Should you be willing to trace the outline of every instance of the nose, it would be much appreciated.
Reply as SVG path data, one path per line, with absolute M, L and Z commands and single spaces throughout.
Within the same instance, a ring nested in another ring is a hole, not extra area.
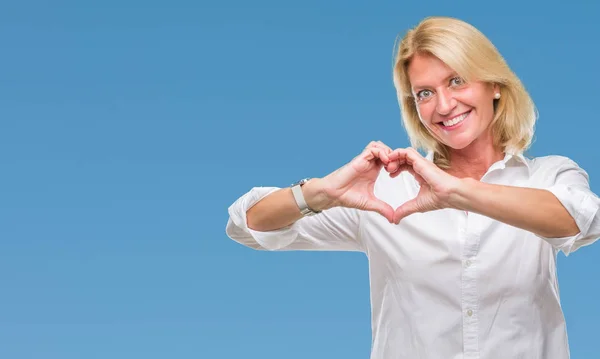
M 450 114 L 457 104 L 457 102 L 454 98 L 451 92 L 447 90 L 438 91 L 437 98 L 437 104 L 436 108 L 437 112 L 441 115 L 446 115 Z

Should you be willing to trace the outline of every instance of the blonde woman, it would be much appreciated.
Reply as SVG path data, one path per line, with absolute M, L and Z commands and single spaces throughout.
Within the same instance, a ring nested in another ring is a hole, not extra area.
M 324 177 L 301 181 L 289 188 L 255 187 L 230 206 L 227 233 L 233 240 L 260 250 L 340 250 L 365 252 L 369 260 L 372 312 L 372 359 L 427 358 L 569 358 L 569 352 L 565 322 L 560 304 L 556 267 L 556 254 L 562 250 L 566 255 L 600 238 L 600 199 L 590 191 L 587 173 L 569 158 L 554 155 L 530 159 L 523 155 L 533 136 L 536 114 L 532 99 L 491 42 L 473 26 L 454 18 L 428 17 L 405 35 L 396 52 L 393 74 L 404 124 L 413 146 L 428 153 L 424 158 L 413 148 L 393 149 L 375 140 L 348 164 Z

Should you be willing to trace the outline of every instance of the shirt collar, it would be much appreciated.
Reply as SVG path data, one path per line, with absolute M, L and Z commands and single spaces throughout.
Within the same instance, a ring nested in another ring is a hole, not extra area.
M 529 162 L 524 156 L 522 152 L 515 153 L 511 152 L 505 152 L 504 164 L 506 164 L 511 160 L 513 160 L 518 164 L 525 167 L 525 169 L 526 167 L 528 174 L 530 170 L 530 166 Z
M 512 152 L 508 151 L 510 152 L 505 152 L 505 156 L 503 160 L 495 163 L 491 166 L 501 169 L 505 168 L 508 163 L 512 160 L 516 162 L 521 165 L 524 165 L 527 169 L 528 173 L 530 169 L 530 165 L 528 161 L 521 152 Z M 433 151 L 428 151 L 425 158 L 430 161 L 433 161 L 434 153 Z

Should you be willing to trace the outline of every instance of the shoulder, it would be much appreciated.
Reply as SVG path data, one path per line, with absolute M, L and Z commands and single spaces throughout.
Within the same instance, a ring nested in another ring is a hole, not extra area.
M 530 158 L 525 158 L 530 167 L 535 170 L 537 169 L 554 168 L 559 168 L 565 166 L 575 166 L 579 167 L 577 163 L 572 159 L 566 156 L 560 155 L 545 155 L 547 156 L 542 156 Z
M 555 177 L 561 173 L 572 171 L 578 172 L 587 177 L 587 173 L 579 166 L 577 162 L 567 156 L 559 155 L 548 155 L 537 157 L 525 159 L 529 166 L 531 175 L 536 176 Z
M 575 163 L 572 159 L 566 156 L 560 155 L 547 155 L 545 156 L 540 156 L 536 157 L 526 158 L 531 167 L 536 167 L 553 166 L 560 165 L 568 163 Z

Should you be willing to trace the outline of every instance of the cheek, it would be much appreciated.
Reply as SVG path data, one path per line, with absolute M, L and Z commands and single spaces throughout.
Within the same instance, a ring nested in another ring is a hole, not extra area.
M 481 112 L 486 112 L 491 109 L 493 109 L 493 103 L 491 100 L 493 95 L 488 92 L 483 86 L 479 86 L 477 87 L 471 87 L 467 88 L 460 92 L 456 99 L 461 102 L 471 107 L 475 107 Z
M 490 121 L 492 116 L 493 118 L 494 109 L 493 105 L 494 107 L 493 101 L 486 97 L 483 97 L 479 98 L 476 104 L 479 114 L 481 114 L 485 119 L 489 119 Z
M 433 113 L 435 109 L 435 108 L 434 104 L 432 107 L 432 102 L 430 101 L 431 102 L 424 103 L 417 105 L 417 111 L 419 115 L 419 117 L 422 123 L 427 126 L 433 121 Z
M 457 93 L 455 97 L 456 101 L 464 106 L 466 106 L 474 108 L 478 108 L 481 103 L 479 99 L 479 96 L 470 89 L 466 89 Z
M 440 139 L 437 133 L 441 130 L 438 125 L 433 124 L 435 113 L 435 105 L 431 105 L 431 103 L 426 103 L 416 107 L 419 114 L 419 118 L 422 125 L 427 129 L 429 133 L 433 135 L 434 137 Z

